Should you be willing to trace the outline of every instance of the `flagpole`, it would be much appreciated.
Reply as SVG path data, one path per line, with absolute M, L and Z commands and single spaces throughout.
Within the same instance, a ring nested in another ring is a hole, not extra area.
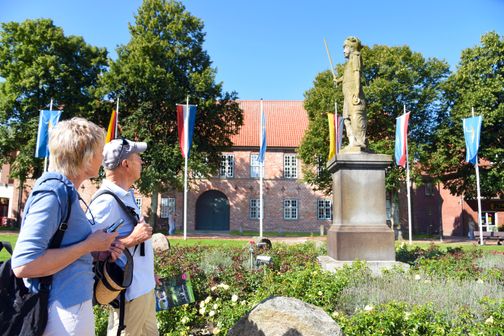
M 477 192 L 478 215 L 478 221 L 480 237 L 480 245 L 484 245 L 483 237 L 482 220 L 481 201 L 480 186 L 479 165 L 479 160 L 477 154 L 476 156 L 476 160 L 474 165 L 475 167 L 476 174 Z M 476 116 L 475 115 L 474 111 L 474 107 L 472 107 L 472 117 Z
M 116 111 L 116 115 L 115 130 L 115 134 L 114 132 L 115 138 L 118 138 L 118 128 L 119 112 L 119 96 L 117 96 Z
M 411 195 L 410 191 L 411 187 L 410 174 L 409 164 L 408 145 L 408 137 L 406 133 L 405 137 L 406 157 L 406 169 L 407 177 L 406 175 L 407 191 L 408 213 L 408 219 L 409 241 L 410 246 L 412 243 L 412 228 L 411 207 Z M 404 103 L 403 105 L 403 115 L 407 114 L 406 113 L 406 108 Z
M 339 145 L 339 125 L 338 114 L 337 101 L 335 101 L 335 117 L 334 121 L 335 127 L 335 155 L 337 155 L 339 151 L 338 147 Z
M 48 158 L 47 160 L 48 155 L 49 154 L 47 154 L 44 159 L 44 172 L 47 172 L 48 166 Z M 51 97 L 50 104 L 50 111 L 52 111 L 53 107 L 53 100 Z
M 188 239 L 187 238 L 187 190 L 188 168 L 188 148 L 185 152 L 184 173 L 184 240 Z M 188 146 L 189 136 L 189 117 L 184 118 L 184 147 Z M 189 113 L 189 94 L 186 99 L 186 106 L 187 112 L 185 113 Z
M 259 182 L 260 188 L 260 218 L 259 237 L 262 238 L 263 236 L 263 216 L 264 212 L 263 203 L 263 178 L 264 162 L 264 158 L 261 163 L 260 161 L 259 163 L 260 177 L 260 184 Z M 263 100 L 261 97 L 260 106 L 260 112 L 259 117 L 260 121 L 259 136 L 259 147 L 261 151 L 262 142 L 263 128 L 264 127 L 263 122 Z

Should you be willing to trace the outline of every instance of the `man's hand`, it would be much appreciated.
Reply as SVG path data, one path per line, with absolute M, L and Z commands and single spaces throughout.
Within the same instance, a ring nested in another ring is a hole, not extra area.
M 150 225 L 145 222 L 142 217 L 134 228 L 130 235 L 121 239 L 121 242 L 127 247 L 131 247 L 139 244 L 151 238 L 153 229 Z
M 161 279 L 159 275 L 158 274 L 154 274 L 155 281 L 156 285 L 160 286 L 162 283 L 161 284 Z

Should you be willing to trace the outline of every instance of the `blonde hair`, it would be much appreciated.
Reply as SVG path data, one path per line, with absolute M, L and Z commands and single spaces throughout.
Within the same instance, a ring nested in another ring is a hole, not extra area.
M 65 120 L 58 123 L 50 130 L 49 137 L 49 171 L 59 172 L 67 177 L 75 177 L 87 169 L 91 162 L 93 157 L 97 151 L 102 151 L 105 138 L 105 133 L 104 129 L 85 119 L 76 117 L 69 120 Z

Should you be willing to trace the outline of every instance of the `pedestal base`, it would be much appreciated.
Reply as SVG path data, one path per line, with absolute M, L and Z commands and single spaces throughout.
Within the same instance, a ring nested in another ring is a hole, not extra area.
M 370 261 L 395 261 L 394 233 L 385 224 L 382 226 L 356 226 L 332 225 L 328 232 L 328 252 L 329 256 L 339 261 L 363 260 Z
M 390 270 L 395 268 L 399 268 L 405 271 L 409 270 L 410 266 L 406 263 L 394 261 L 366 261 L 366 265 L 371 271 L 374 276 L 380 276 L 384 270 Z M 335 272 L 339 269 L 344 268 L 344 265 L 351 265 L 354 261 L 338 261 L 328 256 L 319 256 L 317 259 L 322 268 L 323 269 L 328 271 Z

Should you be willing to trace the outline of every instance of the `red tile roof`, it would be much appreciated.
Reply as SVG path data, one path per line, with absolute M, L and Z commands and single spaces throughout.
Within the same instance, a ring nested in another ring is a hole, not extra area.
M 267 147 L 299 147 L 304 133 L 308 126 L 308 117 L 303 105 L 303 101 L 273 101 L 265 100 L 263 103 L 266 121 Z M 244 114 L 244 123 L 239 133 L 231 138 L 233 142 L 234 146 L 253 147 L 259 147 L 260 109 L 260 100 L 240 100 L 238 102 Z

